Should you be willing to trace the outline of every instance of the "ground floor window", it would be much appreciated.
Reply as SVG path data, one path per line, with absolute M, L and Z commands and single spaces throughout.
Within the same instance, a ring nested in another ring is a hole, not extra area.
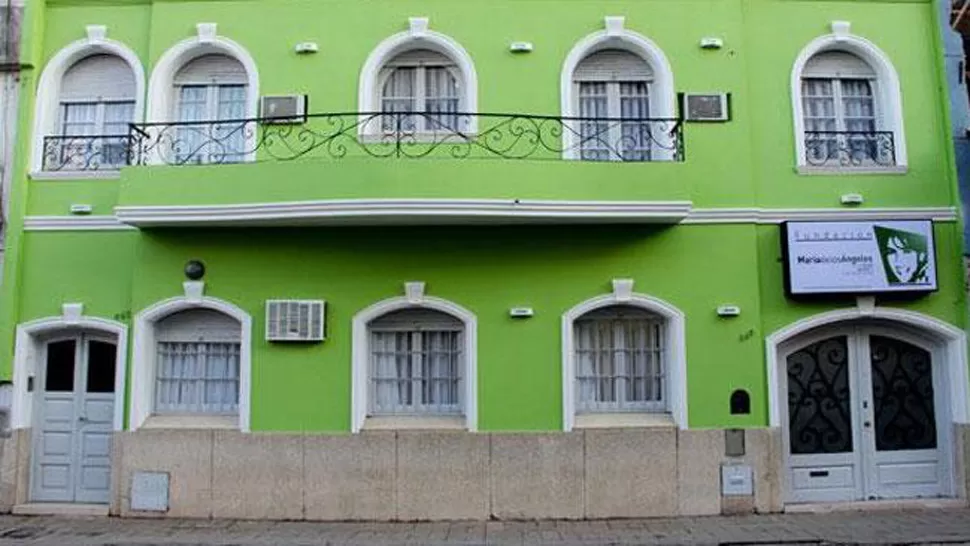
M 442 312 L 425 309 L 408 309 L 390 313 L 376 319 L 368 325 L 370 369 L 370 401 L 369 414 L 376 416 L 399 415 L 459 415 L 463 413 L 464 325 L 459 319 Z
M 573 337 L 576 380 L 576 409 L 578 413 L 645 411 L 654 412 L 667 412 L 667 399 L 665 353 L 665 326 L 663 318 L 644 309 L 630 306 L 615 305 L 590 311 L 575 320 Z

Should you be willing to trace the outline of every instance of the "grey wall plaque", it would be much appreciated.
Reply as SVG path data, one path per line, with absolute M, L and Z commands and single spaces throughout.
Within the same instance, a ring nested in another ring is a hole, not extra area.
M 165 472 L 156 472 L 136 471 L 133 475 L 130 494 L 131 510 L 144 511 L 167 512 L 169 505 L 169 474 Z

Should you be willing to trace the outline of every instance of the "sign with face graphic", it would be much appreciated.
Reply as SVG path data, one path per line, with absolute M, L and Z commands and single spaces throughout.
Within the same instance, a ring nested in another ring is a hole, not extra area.
M 783 226 L 783 249 L 785 253 L 786 287 L 791 295 L 848 293 L 855 294 L 897 292 L 931 292 L 937 289 L 932 221 L 875 221 L 871 222 L 786 222 Z

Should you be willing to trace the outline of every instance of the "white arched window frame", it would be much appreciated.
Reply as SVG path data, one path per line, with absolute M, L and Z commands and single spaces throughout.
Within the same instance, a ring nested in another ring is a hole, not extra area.
M 795 61 L 791 75 L 791 86 L 795 140 L 796 164 L 801 172 L 823 171 L 832 169 L 810 167 L 807 158 L 804 100 L 802 83 L 806 68 L 815 56 L 828 52 L 843 52 L 853 55 L 869 66 L 875 74 L 872 83 L 877 116 L 877 130 L 892 132 L 896 166 L 884 167 L 861 166 L 866 170 L 905 170 L 908 164 L 905 137 L 899 77 L 888 55 L 867 39 L 848 33 L 849 25 L 845 22 L 833 22 L 833 34 L 821 36 L 809 43 L 799 54 Z
M 35 108 L 30 166 L 33 178 L 42 178 L 41 172 L 44 164 L 44 137 L 59 134 L 60 114 L 61 85 L 68 70 L 82 60 L 93 55 L 111 55 L 122 59 L 132 70 L 135 87 L 134 93 L 133 120 L 137 122 L 144 118 L 145 79 L 143 66 L 135 52 L 122 43 L 105 37 L 106 29 L 102 26 L 88 26 L 87 37 L 72 43 L 62 49 L 50 59 L 42 72 L 38 82 Z M 84 176 L 117 176 L 117 172 L 87 171 Z M 78 176 L 75 172 L 67 176 Z
M 623 17 L 606 17 L 606 29 L 586 36 L 573 47 L 566 57 L 561 74 L 561 111 L 564 118 L 581 118 L 579 88 L 575 80 L 575 73 L 580 64 L 589 56 L 604 50 L 619 50 L 626 51 L 644 60 L 652 74 L 648 95 L 650 118 L 676 120 L 678 113 L 673 73 L 670 63 L 660 47 L 645 36 L 623 27 Z M 578 122 L 565 121 L 566 126 L 563 132 L 563 159 L 580 159 L 582 155 L 581 137 L 582 129 Z M 669 160 L 675 157 L 673 138 L 665 132 L 657 130 L 653 140 L 658 150 L 651 155 L 652 160 Z
M 374 320 L 394 312 L 410 309 L 426 309 L 440 312 L 455 318 L 463 324 L 461 347 L 463 368 L 461 372 L 463 387 L 461 394 L 461 415 L 464 421 L 464 428 L 469 431 L 477 431 L 477 318 L 470 311 L 452 302 L 434 297 L 422 296 L 417 298 L 413 297 L 403 297 L 387 299 L 370 306 L 354 315 L 352 326 L 352 406 L 351 427 L 352 433 L 358 433 L 363 428 L 371 406 L 369 398 L 371 358 L 370 338 L 371 330 L 369 326 Z
M 665 378 L 667 391 L 666 408 L 672 422 L 681 428 L 687 429 L 686 345 L 685 334 L 685 317 L 682 311 L 667 302 L 647 295 L 632 293 L 632 284 L 614 282 L 614 293 L 590 298 L 569 310 L 562 316 L 562 373 L 563 427 L 564 431 L 571 431 L 576 424 L 577 409 L 576 382 L 576 350 L 575 327 L 576 321 L 599 309 L 619 306 L 640 308 L 664 321 Z
M 176 135 L 158 135 L 159 131 L 172 132 L 174 128 L 164 125 L 178 120 L 178 102 L 176 77 L 183 68 L 195 59 L 209 55 L 223 55 L 234 59 L 240 63 L 245 71 L 244 118 L 255 120 L 258 115 L 259 89 L 259 76 L 255 61 L 246 49 L 235 41 L 215 34 L 215 25 L 208 23 L 197 24 L 198 36 L 186 39 L 174 45 L 161 56 L 156 64 L 148 84 L 147 121 L 158 125 L 145 128 L 149 139 L 174 140 Z M 256 132 L 254 127 L 247 127 L 243 130 L 242 161 L 255 161 Z M 148 163 L 162 163 L 173 159 L 162 155 L 164 150 L 157 149 L 150 157 L 145 158 Z
M 155 392 L 157 376 L 157 362 L 158 338 L 156 329 L 157 323 L 181 311 L 204 309 L 215 311 L 239 322 L 239 375 L 238 416 L 231 419 L 232 427 L 248 433 L 250 429 L 252 317 L 239 307 L 220 299 L 208 297 L 197 297 L 190 295 L 172 298 L 155 304 L 139 312 L 134 319 L 131 392 L 129 419 L 129 429 L 135 430 L 144 426 L 155 412 Z M 166 426 L 197 428 L 223 427 L 230 422 L 225 419 L 208 417 L 200 415 L 192 415 L 164 421 Z
M 428 50 L 441 55 L 451 61 L 454 73 L 458 75 L 459 99 L 458 111 L 473 115 L 463 116 L 461 129 L 468 134 L 475 134 L 478 130 L 478 119 L 476 115 L 478 108 L 477 91 L 478 87 L 477 74 L 471 56 L 457 41 L 447 35 L 427 29 L 428 22 L 426 18 L 410 18 L 410 30 L 390 36 L 375 47 L 366 60 L 361 70 L 358 89 L 359 123 L 358 129 L 360 137 L 377 136 L 383 134 L 383 125 L 377 113 L 382 112 L 382 97 L 383 85 L 388 75 L 386 68 L 395 58 L 410 51 Z

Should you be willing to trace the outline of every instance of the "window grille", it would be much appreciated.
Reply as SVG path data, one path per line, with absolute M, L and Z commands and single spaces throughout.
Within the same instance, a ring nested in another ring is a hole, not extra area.
M 604 412 L 646 411 L 667 412 L 665 347 L 665 324 L 661 318 L 641 309 L 622 306 L 615 306 L 591 312 L 574 321 L 574 338 L 577 412 L 587 413 Z
M 238 410 L 240 358 L 240 343 L 180 342 L 159 342 L 156 368 L 155 409 L 157 413 L 184 413 L 235 414 Z
M 423 310 L 392 313 L 373 322 L 369 328 L 370 356 L 370 415 L 407 415 L 412 414 L 457 415 L 462 414 L 463 354 L 463 326 L 460 321 L 442 313 Z

